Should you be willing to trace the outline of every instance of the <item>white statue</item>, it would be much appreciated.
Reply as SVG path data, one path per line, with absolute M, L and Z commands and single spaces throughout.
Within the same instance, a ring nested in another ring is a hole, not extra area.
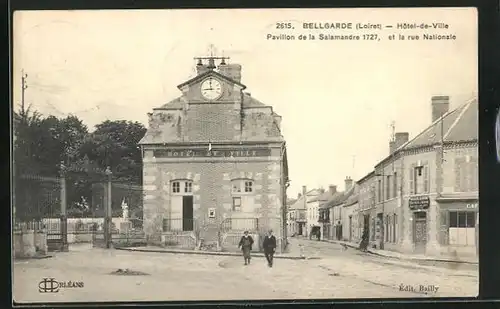
M 128 206 L 126 202 L 125 203 L 125 199 L 123 199 L 121 207 L 122 209 L 122 215 L 123 219 L 128 219 Z

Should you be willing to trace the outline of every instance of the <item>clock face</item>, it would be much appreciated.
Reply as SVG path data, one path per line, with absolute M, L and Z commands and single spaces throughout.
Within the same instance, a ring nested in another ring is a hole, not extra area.
M 217 99 L 221 96 L 222 92 L 222 88 L 221 84 L 217 79 L 210 77 L 203 81 L 201 85 L 201 92 L 204 98 L 205 98 L 209 100 L 213 100 Z

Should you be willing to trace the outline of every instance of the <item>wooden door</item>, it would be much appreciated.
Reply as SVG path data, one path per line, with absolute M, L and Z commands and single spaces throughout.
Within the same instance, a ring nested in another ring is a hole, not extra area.
M 193 231 L 193 196 L 183 196 L 183 223 L 183 228 L 182 226 L 183 231 Z
M 426 212 L 418 212 L 414 214 L 414 236 L 415 252 L 418 253 L 425 253 L 425 250 L 427 242 L 427 227 Z

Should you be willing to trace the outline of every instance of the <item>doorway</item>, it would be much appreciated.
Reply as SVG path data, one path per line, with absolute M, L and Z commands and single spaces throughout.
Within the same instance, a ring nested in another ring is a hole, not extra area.
M 413 235 L 415 247 L 415 253 L 425 253 L 425 251 L 427 240 L 427 219 L 426 212 L 420 211 L 422 212 L 415 212 L 414 215 L 414 231 Z
M 352 241 L 352 215 L 350 215 L 349 218 L 349 241 Z
M 364 214 L 366 215 L 363 215 L 363 234 L 366 230 L 367 238 L 368 239 L 370 239 L 370 215 L 368 214 Z
M 183 214 L 182 219 L 183 217 L 182 224 L 183 224 L 182 229 L 184 231 L 193 231 L 193 196 L 183 196 Z
M 302 235 L 303 231 L 303 225 L 304 224 L 300 223 L 298 225 L 298 235 Z
M 383 213 L 378 213 L 377 216 L 377 228 L 378 232 L 379 248 L 380 250 L 384 250 L 384 236 L 385 238 L 384 231 L 384 220 Z

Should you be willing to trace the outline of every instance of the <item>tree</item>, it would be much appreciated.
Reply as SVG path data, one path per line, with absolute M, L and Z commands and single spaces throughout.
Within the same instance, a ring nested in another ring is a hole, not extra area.
M 81 153 L 88 156 L 89 159 L 97 164 L 100 168 L 104 169 L 109 165 L 113 172 L 113 179 L 120 181 L 125 181 L 140 184 L 142 179 L 142 157 L 138 143 L 142 138 L 146 132 L 146 128 L 139 122 L 126 121 L 122 120 L 112 121 L 107 120 L 97 125 L 95 131 L 88 135 L 81 148 Z
M 16 175 L 31 170 L 38 171 L 39 167 L 35 165 L 32 159 L 37 152 L 36 136 L 41 132 L 37 130 L 42 119 L 40 114 L 36 111 L 31 112 L 31 106 L 25 109 L 23 107 L 17 114 L 15 111 L 13 116 L 14 122 L 13 130 L 14 132 L 14 167 L 16 171 Z

